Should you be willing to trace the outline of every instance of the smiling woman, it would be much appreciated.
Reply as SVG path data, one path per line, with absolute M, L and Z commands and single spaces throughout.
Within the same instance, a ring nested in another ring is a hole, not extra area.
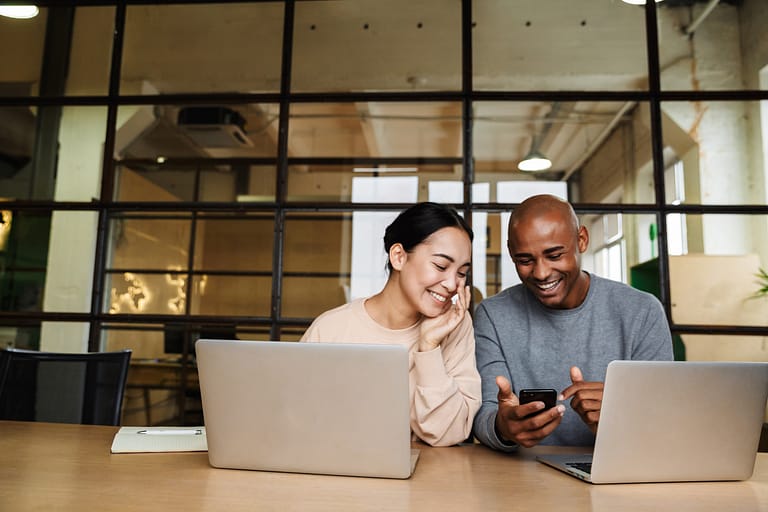
M 301 341 L 398 344 L 408 346 L 411 356 L 410 384 L 411 406 L 411 429 L 415 436 L 431 445 L 442 446 L 454 445 L 468 438 L 474 416 L 479 407 L 480 382 L 475 363 L 473 327 L 467 311 L 470 300 L 470 292 L 466 281 L 471 262 L 472 231 L 464 220 L 455 210 L 435 203 L 427 202 L 417 204 L 402 212 L 385 230 L 384 247 L 388 255 L 389 277 L 382 291 L 369 298 L 358 299 L 324 313 L 317 318 L 302 337 Z

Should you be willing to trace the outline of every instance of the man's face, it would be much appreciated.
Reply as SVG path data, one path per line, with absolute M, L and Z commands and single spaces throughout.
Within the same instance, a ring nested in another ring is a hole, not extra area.
M 580 227 L 576 232 L 572 223 L 553 212 L 552 214 L 519 220 L 510 230 L 508 247 L 521 281 L 537 298 L 545 306 L 556 309 L 570 309 L 579 306 L 585 298 L 588 287 L 588 277 L 582 274 L 580 256 L 586 250 L 588 243 L 588 234 L 586 228 Z

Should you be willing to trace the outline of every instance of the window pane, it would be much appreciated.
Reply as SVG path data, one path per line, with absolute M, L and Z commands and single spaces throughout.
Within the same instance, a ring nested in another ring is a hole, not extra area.
M 39 350 L 57 352 L 86 352 L 88 348 L 88 340 L 90 328 L 89 324 L 85 322 L 59 321 L 41 321 L 40 338 L 40 345 Z
M 689 253 L 695 253 L 719 256 L 739 256 L 749 254 L 758 254 L 763 266 L 768 260 L 768 255 L 765 251 L 768 246 L 768 216 L 764 215 L 698 214 L 687 214 L 683 217 L 686 237 L 683 241 Z
M 356 103 L 294 104 L 291 110 L 288 150 L 291 156 L 300 157 L 460 157 L 462 145 L 461 124 L 461 105 L 457 103 L 440 102 L 432 103 L 397 103 L 370 102 Z
M 283 280 L 283 289 L 282 316 L 292 318 L 313 318 L 328 310 L 348 302 L 346 295 L 350 281 L 348 277 L 338 276 L 324 277 L 290 277 L 286 276 Z
M 39 114 L 45 109 L 28 106 L 0 106 L 0 130 L 3 134 L 0 138 L 0 196 L 4 199 L 29 199 L 33 197 L 33 179 L 35 179 L 34 166 L 35 147 L 38 134 L 38 123 Z M 37 183 L 41 181 L 47 185 L 41 199 L 52 199 L 53 176 L 43 179 L 37 177 Z M 4 20 L 0 16 L 0 23 Z
M 475 183 L 490 183 L 490 202 L 506 202 L 498 197 L 499 184 L 510 182 L 528 183 L 520 187 L 535 186 L 537 182 L 567 182 L 575 201 L 587 203 L 654 203 L 654 193 L 648 104 L 629 102 L 554 102 L 476 102 L 473 107 Z M 519 170 L 519 164 L 533 152 L 537 152 L 551 160 L 551 168 L 535 172 Z
M 670 282 L 673 318 L 675 323 L 686 324 L 768 326 L 768 296 L 757 296 L 761 286 L 768 284 L 759 278 L 760 269 L 768 269 L 768 255 L 765 251 L 768 234 L 768 215 L 727 215 L 712 214 L 708 215 L 685 215 L 688 253 L 670 257 Z
M 37 213 L 5 210 L 0 212 L 4 221 L 0 226 L 0 311 L 42 311 L 48 254 L 51 219 L 51 213 Z
M 767 89 L 768 83 L 764 75 L 761 82 L 761 68 L 765 65 L 764 38 L 768 15 L 762 2 L 732 2 L 706 3 L 671 2 L 657 10 L 660 44 L 661 88 L 679 90 L 702 90 Z
M 95 245 L 97 213 L 82 211 L 29 212 L 5 210 L 0 212 L 5 222 L 1 226 L 6 234 L 0 237 L 0 310 L 13 311 L 79 312 L 84 313 L 90 311 L 90 300 L 93 277 L 93 254 Z
M 32 323 L 17 325 L 8 323 L 0 324 L 0 348 L 17 348 L 31 350 L 39 350 L 40 330 L 40 322 L 32 322 Z
M 271 290 L 272 277 L 248 276 L 203 275 L 194 277 L 191 298 L 191 314 L 219 316 L 269 316 L 270 312 Z
M 165 357 L 163 335 L 163 326 L 155 324 L 110 324 L 102 330 L 102 345 L 104 351 L 116 351 L 126 349 L 132 349 L 131 363 L 145 360 L 163 360 Z
M 112 314 L 183 314 L 186 300 L 186 279 L 183 274 L 169 272 L 164 274 L 129 272 L 111 272 L 106 275 L 105 281 L 106 297 L 105 312 Z
M 164 330 L 162 325 L 152 324 L 110 324 L 102 330 L 102 345 L 107 352 L 128 348 L 132 350 L 131 360 L 123 402 L 122 423 L 141 425 L 177 425 L 180 421 L 180 410 L 188 408 L 193 402 L 193 394 L 198 388 L 196 369 L 191 365 L 182 366 L 177 355 L 164 353 Z M 182 379 L 187 386 L 182 390 Z
M 96 95 L 107 94 L 109 87 L 109 74 L 113 48 L 115 7 L 78 7 L 75 11 L 74 26 L 71 52 L 67 82 L 67 94 L 78 95 Z
M 272 272 L 274 221 L 274 216 L 254 216 L 250 218 L 225 218 L 207 217 L 198 219 L 196 226 L 195 270 L 226 271 L 261 271 Z
M 353 226 L 352 214 L 291 214 L 286 217 L 285 232 L 285 249 L 282 306 L 282 316 L 293 318 L 312 318 L 327 310 L 345 303 L 349 300 L 350 285 L 351 252 L 356 243 L 352 240 Z
M 391 201 L 402 202 L 431 200 L 441 202 L 459 202 L 463 201 L 462 182 L 462 168 L 460 164 L 426 164 L 414 162 L 413 164 L 384 165 L 327 165 L 319 164 L 289 166 L 287 200 L 292 201 L 343 202 L 384 202 L 383 198 L 367 200 L 358 199 L 362 187 L 371 187 L 370 181 L 379 182 L 385 188 L 384 183 L 393 178 L 414 178 L 413 190 L 401 190 L 404 195 L 399 199 L 392 197 Z M 431 188 L 438 183 L 450 183 L 459 188 L 458 198 L 432 193 Z M 363 186 L 364 180 L 368 180 L 368 184 Z
M 16 19 L 0 16 L 0 58 L 4 64 L 0 70 L 0 96 L 73 95 L 106 94 L 108 90 L 109 68 L 111 60 L 115 7 L 63 7 L 42 8 L 36 17 L 28 19 Z M 46 29 L 49 29 L 49 55 L 45 55 Z M 43 72 L 47 73 L 48 84 L 41 84 L 40 79 Z M 58 65 L 65 61 L 68 67 Z M 70 55 L 65 53 L 69 47 Z
M 765 346 L 764 338 L 760 336 L 714 335 L 704 335 L 682 334 L 682 339 L 685 345 L 687 359 L 694 361 L 754 361 L 763 362 L 768 360 L 768 351 Z
M 662 122 L 664 153 L 667 166 L 678 166 L 676 173 L 670 173 L 667 182 L 667 203 L 708 204 L 768 204 L 768 196 L 765 192 L 768 178 L 768 161 L 765 157 L 768 146 L 768 102 L 718 101 L 699 101 L 695 102 L 666 102 L 662 104 Z
M 644 10 L 619 1 L 607 0 L 519 0 L 511 3 L 505 0 L 473 2 L 473 42 L 474 86 L 478 89 L 513 90 L 634 90 L 647 88 L 647 78 Z
M 42 62 L 48 9 L 43 8 L 37 17 L 23 20 L 0 16 L 0 60 L 4 63 L 0 68 L 0 96 L 33 96 L 39 94 L 41 64 Z
M 115 216 L 110 222 L 111 260 L 107 267 L 116 270 L 149 269 L 160 270 L 182 270 L 188 267 L 190 231 L 190 220 L 186 214 L 183 218 L 152 218 L 148 214 L 132 215 Z
M 270 165 L 229 164 L 203 163 L 193 166 L 168 164 L 156 165 L 133 162 L 118 166 L 117 171 L 115 196 L 117 201 L 138 201 L 161 202 L 193 201 L 214 202 L 273 202 L 275 197 L 275 167 Z
M 384 2 L 373 0 L 335 0 L 322 2 L 310 1 L 297 1 L 295 16 L 292 90 L 297 91 L 445 90 L 461 88 L 461 2 L 457 0 L 424 0 L 417 2 L 406 0 L 391 0 Z
M 0 195 L 4 199 L 26 199 L 72 201 L 89 201 L 100 196 L 101 173 L 104 139 L 106 128 L 106 108 L 100 107 L 15 106 L 11 107 L 0 107 Z
M 127 6 L 120 94 L 152 94 L 210 92 L 274 92 L 279 91 L 283 18 L 283 4 L 279 2 L 250 3 Z

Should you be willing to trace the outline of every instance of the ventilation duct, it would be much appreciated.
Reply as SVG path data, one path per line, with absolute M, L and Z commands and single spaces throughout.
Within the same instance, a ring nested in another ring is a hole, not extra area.
M 234 110 L 223 107 L 195 106 L 180 108 L 177 119 L 177 123 L 182 132 L 202 148 L 235 148 L 252 147 L 253 143 L 247 136 L 245 130 L 245 118 Z

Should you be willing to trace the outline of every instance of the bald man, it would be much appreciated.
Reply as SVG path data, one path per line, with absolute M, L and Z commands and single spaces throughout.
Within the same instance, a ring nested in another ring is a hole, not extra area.
M 522 283 L 481 302 L 475 312 L 476 361 L 482 380 L 482 405 L 474 421 L 474 434 L 481 442 L 496 450 L 513 451 L 519 446 L 529 447 L 539 444 L 583 446 L 593 445 L 599 421 L 606 367 L 611 360 L 673 360 L 670 330 L 660 302 L 653 296 L 621 283 L 601 278 L 581 269 L 581 255 L 588 249 L 589 237 L 570 204 L 554 196 L 538 195 L 525 200 L 511 215 L 508 234 L 508 249 Z M 542 401 L 520 405 L 517 394 L 524 388 L 554 388 L 559 394 L 556 407 L 542 411 Z

